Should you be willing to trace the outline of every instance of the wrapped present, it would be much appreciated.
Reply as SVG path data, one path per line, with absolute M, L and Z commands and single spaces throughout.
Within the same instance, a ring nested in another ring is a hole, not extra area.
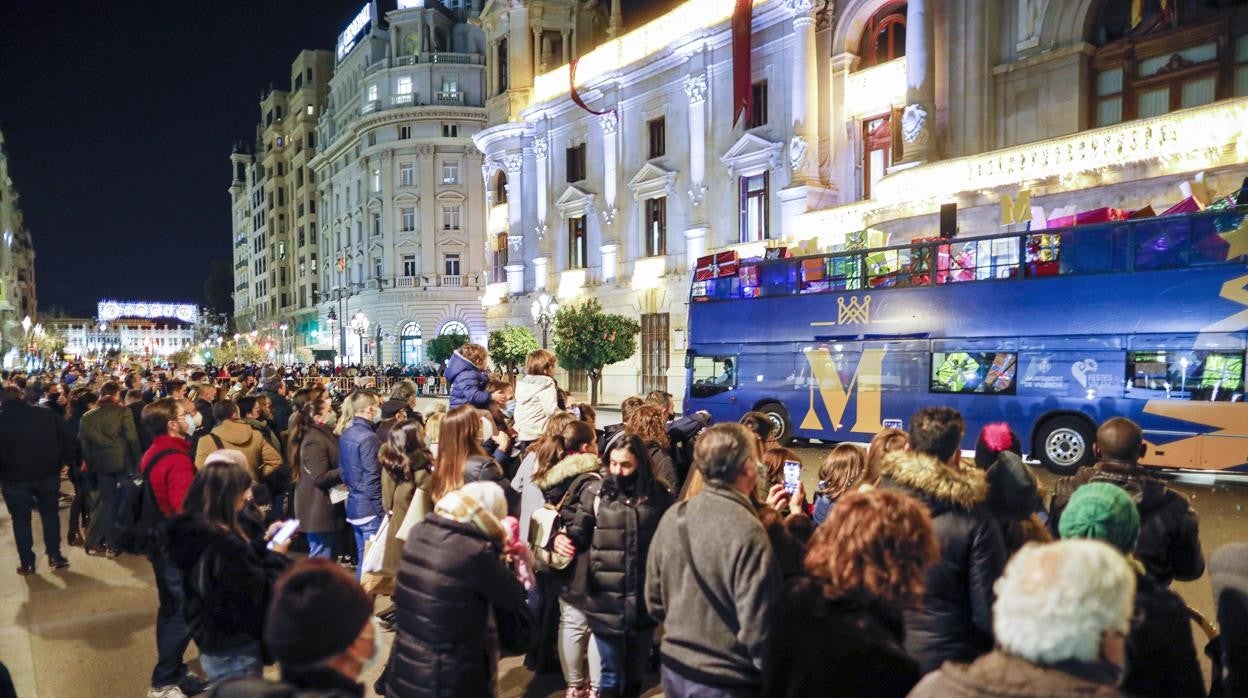
M 754 288 L 758 287 L 760 282 L 759 275 L 759 268 L 757 264 L 745 264 L 740 266 L 738 274 L 741 287 L 747 287 Z
M 1159 215 L 1163 216 L 1193 213 L 1201 211 L 1203 207 L 1197 199 L 1193 196 L 1188 196 L 1179 202 L 1168 208 Z
M 737 275 L 739 261 L 737 253 L 734 249 L 697 258 L 694 279 L 698 281 Z
M 871 228 L 846 234 L 845 250 L 855 251 L 882 247 L 887 244 L 887 234 L 882 231 Z
M 812 282 L 821 281 L 825 278 L 827 263 L 826 259 L 822 257 L 806 258 L 801 260 L 802 280 L 807 283 Z
M 793 251 L 796 256 L 805 256 L 816 255 L 820 253 L 817 239 L 814 238 L 797 242 Z
M 1151 204 L 1128 214 L 1128 220 L 1135 220 L 1155 217 L 1156 214 Z
M 776 260 L 789 258 L 792 256 L 787 247 L 773 247 L 765 250 L 764 256 L 764 260 Z
M 1126 220 L 1129 213 L 1121 209 L 1106 207 L 1096 209 L 1077 213 L 1070 217 L 1070 215 L 1052 218 L 1047 221 L 1047 229 L 1068 227 L 1091 224 L 1112 222 Z

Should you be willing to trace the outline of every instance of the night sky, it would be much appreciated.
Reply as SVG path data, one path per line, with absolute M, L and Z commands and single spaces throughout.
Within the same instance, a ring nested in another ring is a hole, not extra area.
M 13 179 L 37 253 L 37 285 L 41 313 L 56 309 L 78 315 L 92 314 L 97 298 L 201 301 L 210 260 L 230 260 L 229 154 L 236 140 L 253 141 L 261 91 L 269 85 L 287 89 L 290 64 L 301 49 L 332 48 L 337 35 L 362 4 L 362 0 L 73 0 L 68 2 L 0 0 L 0 121 Z M 623 0 L 626 23 L 655 15 L 674 0 Z

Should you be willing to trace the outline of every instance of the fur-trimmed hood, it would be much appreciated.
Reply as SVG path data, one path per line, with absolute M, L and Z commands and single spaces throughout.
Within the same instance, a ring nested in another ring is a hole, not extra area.
M 900 487 L 913 491 L 931 504 L 941 504 L 970 509 L 986 501 L 988 492 L 986 474 L 971 463 L 965 463 L 955 467 L 943 463 L 932 455 L 910 451 L 894 451 L 885 458 L 883 472 L 885 478 Z
M 598 471 L 601 467 L 598 455 L 587 453 L 580 453 L 566 457 L 546 472 L 533 479 L 533 484 L 543 491 L 551 488 L 565 481 L 570 480 L 582 474 Z

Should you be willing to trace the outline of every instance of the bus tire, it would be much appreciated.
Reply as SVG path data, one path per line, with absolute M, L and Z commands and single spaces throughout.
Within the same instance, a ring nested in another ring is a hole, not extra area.
M 766 402 L 759 405 L 756 409 L 769 417 L 769 419 L 779 430 L 777 437 L 779 444 L 783 446 L 788 446 L 792 440 L 792 430 L 791 421 L 786 408 L 781 404 L 777 402 Z
M 1067 415 L 1055 417 L 1044 422 L 1036 433 L 1034 455 L 1046 469 L 1059 476 L 1073 475 L 1082 466 L 1092 463 L 1094 459 L 1093 447 L 1095 432 L 1090 422 L 1079 417 Z

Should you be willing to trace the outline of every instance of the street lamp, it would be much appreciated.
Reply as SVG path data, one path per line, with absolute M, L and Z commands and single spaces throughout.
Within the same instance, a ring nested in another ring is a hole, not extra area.
M 329 333 L 332 341 L 333 333 L 333 325 L 337 322 L 338 318 L 335 310 L 331 307 L 328 312 L 326 320 L 327 324 L 329 327 Z M 331 364 L 336 364 L 337 360 L 331 362 Z M 331 350 L 336 354 L 338 350 Z
M 289 357 L 287 351 L 286 337 L 287 335 L 288 325 L 284 323 L 278 326 L 281 333 L 281 340 L 280 347 L 283 358 L 283 363 L 290 363 Z
M 359 364 L 364 366 L 364 338 L 366 335 L 370 324 L 368 319 L 361 309 L 352 318 L 350 322 L 351 328 L 358 334 L 359 338 L 360 357 Z
M 553 325 L 554 319 L 559 307 L 558 303 L 548 293 L 543 293 L 531 304 L 531 312 L 534 322 L 542 328 L 542 347 L 547 348 L 549 328 Z

